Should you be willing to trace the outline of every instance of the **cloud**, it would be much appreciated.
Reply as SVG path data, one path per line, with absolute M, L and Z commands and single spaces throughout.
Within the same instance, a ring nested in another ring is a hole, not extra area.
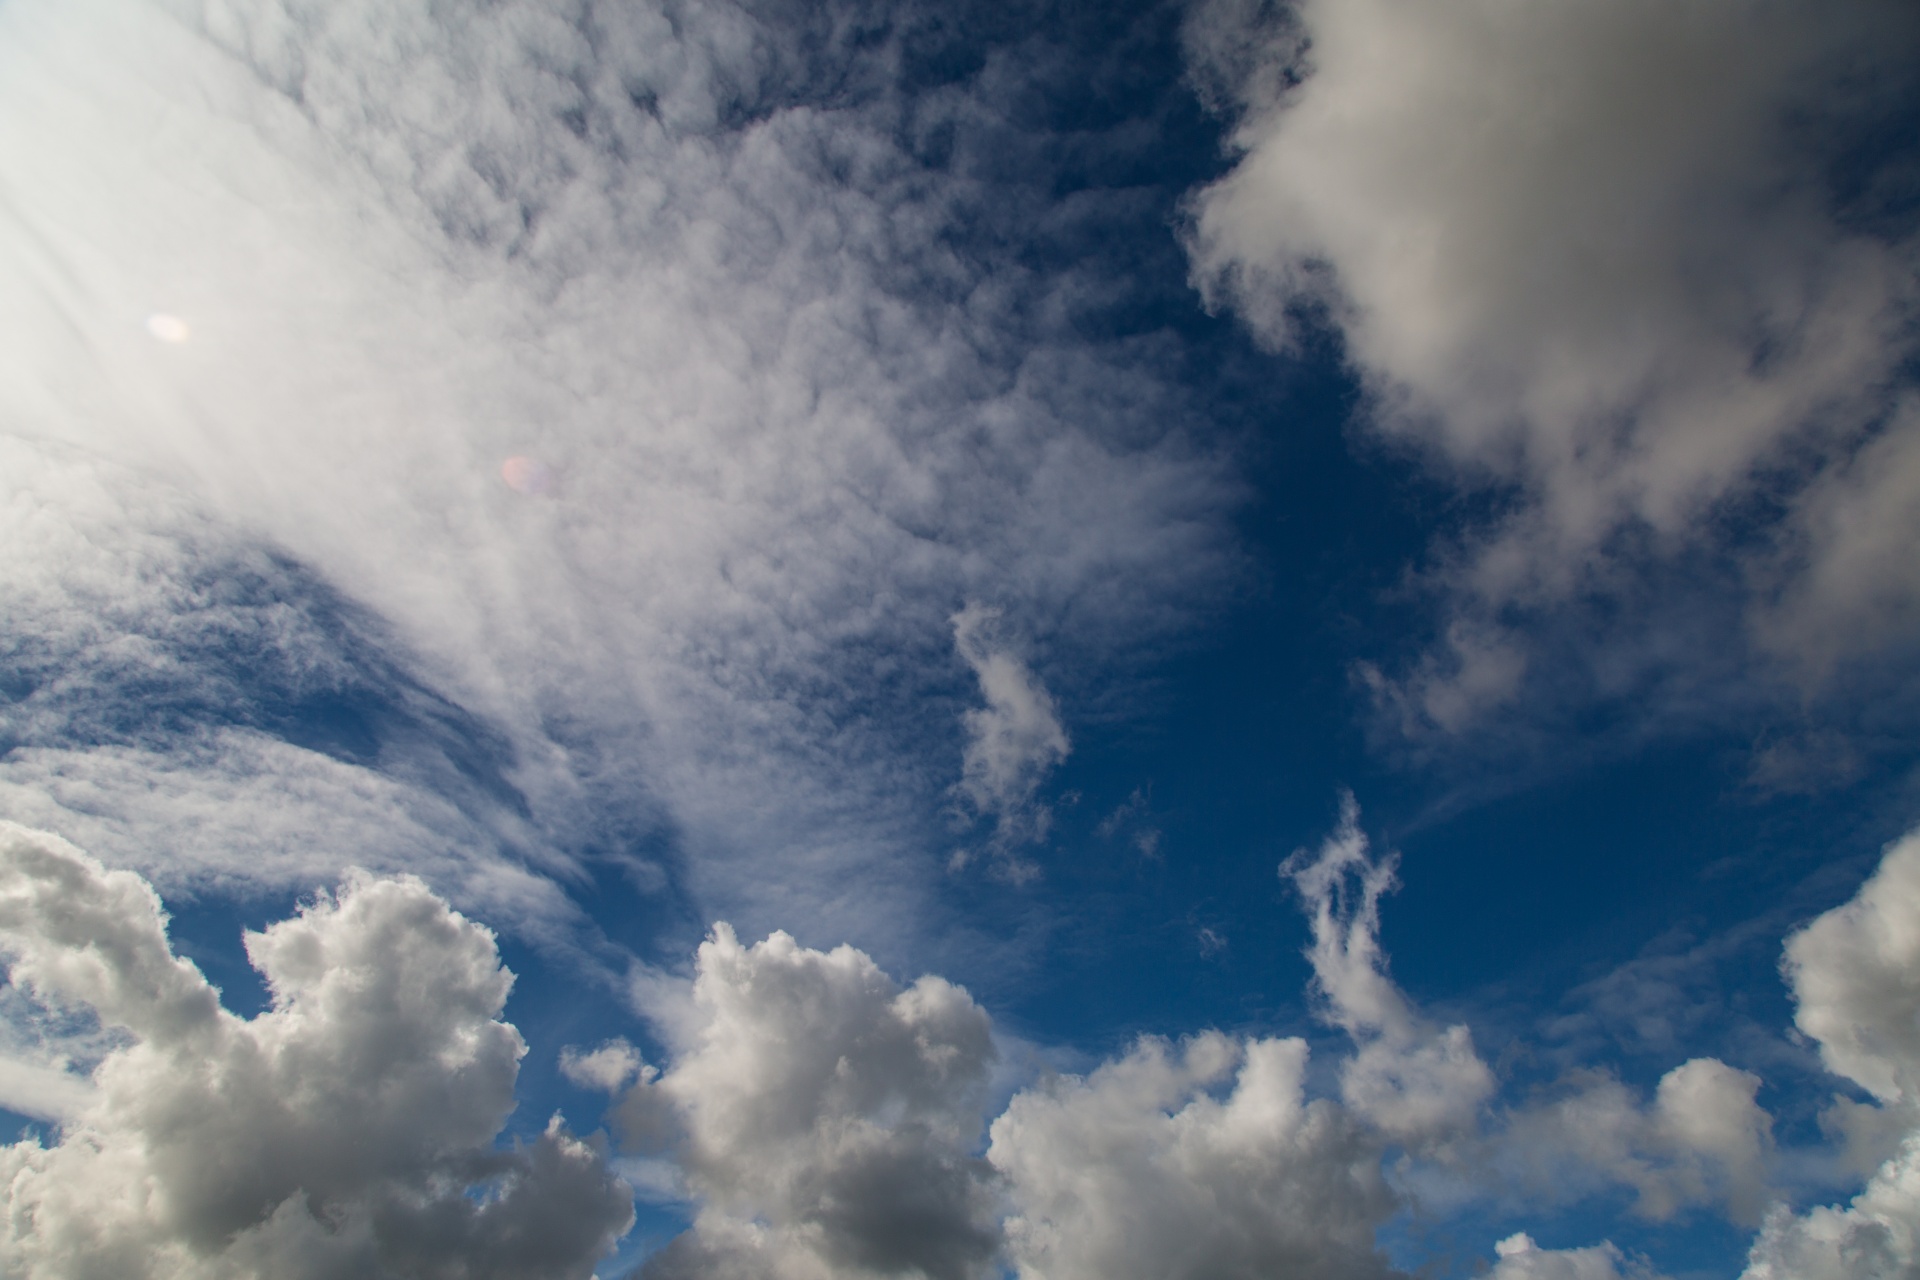
M 1488 1280 L 1657 1280 L 1650 1268 L 1638 1261 L 1630 1261 L 1611 1242 L 1591 1247 L 1558 1250 L 1541 1248 L 1526 1233 L 1520 1233 L 1496 1243 L 1497 1260 Z
M 196 966 L 172 953 L 159 900 L 135 873 L 109 870 L 62 840 L 7 823 L 0 831 L 0 943 L 12 957 L 11 981 L 43 1001 L 83 1006 L 127 1038 L 92 1070 L 93 1100 L 67 1118 L 54 1146 L 29 1138 L 0 1150 L 8 1205 L 0 1251 L 10 1274 L 47 1278 L 88 1274 L 159 1276 L 586 1276 L 632 1221 L 631 1197 L 598 1150 L 554 1122 L 533 1142 L 499 1149 L 524 1042 L 499 1016 L 511 983 L 489 932 L 452 911 L 417 880 L 351 876 L 339 891 L 246 938 L 248 954 L 271 990 L 272 1006 L 249 1020 L 227 1012 Z
M 1150 1037 L 1085 1078 L 1061 1077 L 1018 1095 L 994 1123 L 988 1157 L 1006 1179 L 1015 1209 L 1007 1224 L 1008 1250 L 1021 1276 L 1063 1280 L 1288 1275 L 1330 1280 L 1397 1275 L 1374 1245 L 1374 1232 L 1395 1206 L 1381 1173 L 1377 1142 L 1334 1102 L 1303 1096 L 1308 1047 L 1300 1039 L 1234 1039 L 1212 1031 L 1175 1047 Z
M 1775 1163 L 1771 1116 L 1755 1101 L 1761 1078 L 1709 1057 L 1687 1061 L 1663 1075 L 1649 1105 L 1612 1075 L 1576 1072 L 1559 1086 L 1559 1096 L 1513 1107 L 1504 1114 L 1491 1157 L 1511 1186 L 1553 1189 L 1552 1196 L 1568 1201 L 1615 1185 L 1634 1189 L 1633 1213 L 1656 1222 L 1669 1220 L 1686 1208 L 1719 1204 L 1737 1221 L 1755 1225 L 1775 1194 L 1769 1179 Z
M 1055 701 L 1027 665 L 992 635 L 1001 612 L 974 603 L 952 617 L 955 647 L 976 676 L 987 706 L 962 713 L 967 736 L 960 790 L 977 812 L 996 816 L 996 841 L 1003 846 L 1023 839 L 1044 839 L 1050 826 L 1051 809 L 1036 803 L 1036 792 L 1049 773 L 1069 755 L 1070 741 L 1059 721 Z
M 1351 1036 L 1358 1050 L 1341 1068 L 1342 1095 L 1351 1109 L 1397 1141 L 1412 1143 L 1438 1140 L 1477 1128 L 1479 1110 L 1496 1088 L 1493 1076 L 1476 1052 L 1466 1025 L 1437 1028 L 1421 1017 L 1388 974 L 1379 939 L 1379 898 L 1395 886 L 1395 857 L 1373 862 L 1353 796 L 1343 794 L 1339 827 L 1310 858 L 1303 849 L 1283 863 L 1280 874 L 1294 883 L 1311 922 L 1312 942 L 1307 952 L 1318 992 L 1325 997 L 1324 1017 Z
M 579 1087 L 611 1094 L 618 1093 L 635 1079 L 652 1080 L 658 1072 L 645 1064 L 638 1050 L 623 1038 L 617 1037 L 589 1051 L 583 1051 L 574 1046 L 563 1047 L 559 1060 L 559 1068 L 564 1078 Z
M 1329 838 L 1282 865 L 1305 906 L 1320 1014 L 1352 1044 L 1312 1075 L 1305 1040 L 1202 1032 L 1177 1042 L 1148 1035 L 1085 1074 L 1049 1073 L 1022 1086 L 986 1125 L 996 1050 L 987 1016 L 962 990 L 931 976 L 904 987 L 853 947 L 817 952 L 778 932 L 750 948 L 716 924 L 685 991 L 656 991 L 651 1006 L 671 1053 L 658 1074 L 624 1040 L 563 1054 L 563 1071 L 585 1088 L 634 1080 L 612 1112 L 631 1166 L 659 1193 L 695 1207 L 694 1225 L 647 1263 L 647 1274 L 976 1276 L 1007 1264 L 1024 1277 L 1304 1274 L 1335 1279 L 1397 1276 L 1377 1233 L 1402 1213 L 1448 1215 L 1473 1202 L 1536 1215 L 1625 1189 L 1636 1217 L 1662 1223 L 1705 1208 L 1762 1228 L 1753 1249 L 1755 1278 L 1820 1273 L 1828 1255 L 1909 1258 L 1915 1140 L 1879 1171 L 1853 1205 L 1795 1215 L 1775 1202 L 1781 1165 L 1758 1074 L 1700 1056 L 1669 1068 L 1647 1096 L 1603 1069 L 1572 1067 L 1525 1099 L 1507 1099 L 1464 1024 L 1438 1025 L 1393 982 L 1379 939 L 1379 900 L 1395 884 L 1395 859 L 1374 859 L 1350 795 Z M 1814 922 L 1788 942 L 1788 967 L 1806 1030 L 1835 1066 L 1882 1089 L 1885 1109 L 1839 1104 L 1825 1126 L 1865 1150 L 1891 1126 L 1915 1127 L 1900 1088 L 1913 1059 L 1898 987 L 1907 921 L 1920 901 L 1920 837 L 1909 837 L 1853 901 Z M 1610 1244 L 1544 1250 L 1523 1233 L 1502 1241 L 1493 1276 L 1552 1280 L 1655 1280 L 1650 1265 Z M 1829 1155 L 1795 1149 L 1800 1166 Z
M 1393 981 L 1379 940 L 1381 896 L 1397 887 L 1396 858 L 1373 859 L 1354 798 L 1343 794 L 1338 826 L 1316 851 L 1298 850 L 1280 869 L 1299 894 L 1311 926 L 1310 960 L 1323 1019 L 1347 1033 L 1354 1048 L 1338 1067 L 1342 1102 L 1369 1131 L 1418 1159 L 1398 1164 L 1407 1192 L 1441 1203 L 1501 1191 L 1532 1201 L 1573 1200 L 1616 1185 L 1634 1188 L 1638 1214 L 1662 1221 L 1693 1205 L 1724 1204 L 1735 1218 L 1756 1224 L 1772 1196 L 1773 1120 L 1755 1100 L 1762 1079 L 1711 1058 L 1692 1059 L 1666 1072 L 1648 1104 L 1610 1075 L 1576 1070 L 1557 1083 L 1554 1098 L 1496 1106 L 1500 1083 L 1478 1054 L 1468 1025 L 1436 1026 Z
M 1333 325 L 1366 386 L 1371 424 L 1459 484 L 1491 493 L 1505 514 L 1438 559 L 1453 604 L 1440 645 L 1396 681 L 1397 703 L 1423 725 L 1454 732 L 1522 692 L 1533 630 L 1594 597 L 1626 604 L 1647 636 L 1616 622 L 1594 678 L 1602 688 L 1635 642 L 1647 663 L 1706 662 L 1659 653 L 1659 633 L 1701 602 L 1695 576 L 1663 581 L 1703 548 L 1732 553 L 1761 588 L 1747 598 L 1752 638 L 1803 666 L 1892 651 L 1913 631 L 1913 564 L 1885 552 L 1911 524 L 1913 415 L 1894 404 L 1915 347 L 1920 238 L 1897 192 L 1912 151 L 1857 147 L 1911 98 L 1919 26 L 1910 7 L 1893 2 L 1508 5 L 1492 0 L 1310 0 L 1281 10 L 1229 1 L 1196 9 L 1188 35 L 1197 78 L 1235 118 L 1233 171 L 1193 197 L 1189 244 L 1195 277 L 1213 304 L 1232 305 L 1262 339 L 1285 347 L 1308 315 Z M 1862 170 L 1835 175 L 1836 153 Z
M 1828 1070 L 1871 1094 L 1877 1106 L 1868 1108 L 1839 1098 L 1830 1117 L 1841 1136 L 1874 1145 L 1888 1130 L 1905 1134 L 1896 1153 L 1882 1164 L 1848 1206 L 1819 1206 L 1797 1217 L 1783 1205 L 1770 1215 L 1751 1252 L 1746 1275 L 1751 1280 L 1824 1280 L 1846 1276 L 1906 1274 L 1920 1263 L 1920 1043 L 1920 983 L 1916 979 L 1920 932 L 1920 833 L 1910 833 L 1888 847 L 1877 870 L 1849 901 L 1821 915 L 1788 940 L 1783 968 L 1797 1001 L 1796 1026 L 1814 1041 Z
M 691 1022 L 678 1030 L 689 1041 L 658 1081 L 643 1080 L 619 1104 L 629 1143 L 652 1149 L 671 1143 L 698 1210 L 693 1227 L 646 1264 L 651 1278 L 719 1274 L 747 1276 L 912 1275 L 948 1280 L 984 1275 L 997 1249 L 992 1194 L 976 1150 L 995 1051 L 986 1014 L 959 988 L 932 976 L 902 988 L 851 946 L 813 952 L 780 932 L 749 948 L 721 923 L 699 950 Z
M 1817 1044 L 1828 1070 L 1861 1086 L 1883 1105 L 1913 1104 L 1920 1099 L 1920 833 L 1912 833 L 1888 847 L 1878 868 L 1851 900 L 1815 919 L 1788 940 L 1783 966 L 1797 1001 L 1795 1024 Z
M 1016 627 L 1060 652 L 1111 655 L 1162 633 L 1228 566 L 1226 462 L 1203 453 L 1159 337 L 1089 337 L 1076 320 L 1098 301 L 1074 274 L 1039 274 L 997 234 L 1054 190 L 1003 159 L 1020 132 L 982 81 L 904 84 L 900 41 L 948 39 L 936 13 L 720 4 L 588 6 L 532 0 L 452 10 L 422 1 L 328 7 L 263 0 L 217 5 L 30 2 L 6 7 L 0 141 L 7 189 L 0 332 L 18 354 L 0 397 L 18 451 L 55 458 L 113 500 L 142 483 L 173 492 L 197 529 L 294 565 L 380 623 L 389 660 L 506 744 L 503 776 L 520 801 L 469 855 L 564 879 L 587 863 L 671 840 L 673 885 L 707 912 L 765 928 L 803 914 L 829 933 L 905 948 L 939 868 L 923 851 L 949 784 L 953 730 L 923 708 L 952 700 L 953 602 L 991 597 Z M 39 524 L 146 546 L 142 512 L 95 516 L 74 485 L 27 488 Z M 112 589 L 80 602 L 137 639 L 179 602 L 168 595 Z M 38 557 L 33 573 L 59 583 L 85 576 L 85 550 Z M 510 457 L 538 463 L 549 483 L 527 494 L 501 478 Z M 177 318 L 183 342 L 156 338 L 153 315 Z M 1004 49 L 983 77 L 1031 55 Z M 141 799 L 123 779 L 112 803 Z

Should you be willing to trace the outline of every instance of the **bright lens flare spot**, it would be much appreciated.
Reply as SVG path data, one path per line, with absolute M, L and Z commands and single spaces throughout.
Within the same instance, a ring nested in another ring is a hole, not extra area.
M 154 313 L 147 318 L 146 326 L 150 334 L 158 340 L 173 344 L 185 343 L 190 338 L 190 329 L 186 321 L 176 316 L 165 313 Z
M 534 458 L 523 456 L 515 456 L 507 459 L 501 466 L 500 473 L 506 484 L 518 493 L 531 496 L 546 493 L 551 486 L 553 477 L 550 469 L 542 462 Z

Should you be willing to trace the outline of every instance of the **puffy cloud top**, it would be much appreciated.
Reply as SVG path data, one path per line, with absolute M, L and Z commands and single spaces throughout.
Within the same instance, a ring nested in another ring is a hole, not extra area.
M 1303 1096 L 1307 1046 L 1298 1039 L 1239 1040 L 1208 1032 L 1178 1049 L 1151 1037 L 1084 1079 L 1066 1076 L 1017 1096 L 993 1125 L 989 1160 L 1007 1179 L 1015 1210 L 1007 1224 L 1008 1248 L 1020 1274 L 1028 1280 L 1247 1280 L 1279 1274 L 1311 1280 L 1359 1280 L 1397 1275 L 1374 1246 L 1374 1230 L 1395 1208 L 1381 1172 L 1378 1143 L 1335 1103 Z M 1230 1081 L 1223 1098 L 1213 1091 Z
M 533 1143 L 502 1151 L 495 1143 L 513 1103 L 522 1038 L 499 1017 L 512 981 L 487 930 L 454 913 L 419 880 L 359 877 L 245 941 L 272 994 L 272 1007 L 250 1020 L 227 1012 L 195 966 L 172 955 L 158 898 L 134 873 L 110 870 L 56 838 L 8 824 L 0 828 L 0 943 L 13 958 L 12 979 L 45 1000 L 82 1004 L 129 1038 L 93 1071 L 96 1095 L 49 1148 L 30 1138 L 0 1151 L 7 1207 L 0 1252 L 9 1273 L 41 1280 L 104 1274 L 189 1280 L 248 1276 L 585 1277 L 632 1220 L 631 1196 L 597 1150 L 554 1124 Z
M 1782 1208 L 1770 1216 L 1750 1255 L 1747 1280 L 1842 1280 L 1846 1277 L 1911 1275 L 1920 1264 L 1920 1100 L 1914 1091 L 1920 1082 L 1920 831 L 1890 845 L 1878 869 L 1849 901 L 1820 916 L 1789 940 L 1784 966 L 1798 1003 L 1796 1022 L 1815 1041 L 1829 1069 L 1870 1092 L 1880 1105 L 1880 1114 L 1864 1117 L 1872 1123 L 1905 1131 L 1905 1140 L 1848 1206 L 1820 1206 L 1797 1218 Z
M 988 1072 L 996 1056 L 987 1016 L 962 989 L 930 976 L 901 989 L 865 955 L 847 945 L 825 953 L 802 947 L 783 932 L 747 948 L 721 923 L 698 951 L 693 1041 L 657 1083 L 641 1082 L 621 1104 L 629 1130 L 652 1137 L 680 1126 L 679 1158 L 691 1188 L 703 1201 L 694 1229 L 648 1263 L 649 1276 L 762 1275 L 783 1280 L 840 1275 L 920 1275 L 932 1280 L 959 1280 L 982 1273 L 997 1249 L 985 1165 L 970 1154 L 980 1136 Z

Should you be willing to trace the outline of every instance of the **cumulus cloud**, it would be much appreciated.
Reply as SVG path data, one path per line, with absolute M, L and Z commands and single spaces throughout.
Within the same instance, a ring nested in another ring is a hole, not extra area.
M 1283 1275 L 1339 1280 L 1397 1275 L 1374 1244 L 1374 1233 L 1396 1204 L 1381 1173 L 1378 1143 L 1338 1103 L 1304 1096 L 1307 1045 L 1299 1039 L 1233 1039 L 1214 1031 L 1176 1047 L 1150 1037 L 1085 1078 L 1061 1077 L 1018 1095 L 993 1125 L 988 1157 L 1007 1180 L 1014 1210 L 1006 1225 L 1008 1251 L 1021 1276 L 1054 1280 L 1115 1280 Z
M 1338 827 L 1316 851 L 1298 850 L 1280 869 L 1299 893 L 1311 927 L 1310 959 L 1323 1018 L 1349 1036 L 1354 1048 L 1338 1065 L 1341 1100 L 1369 1132 L 1418 1159 L 1398 1163 L 1409 1193 L 1441 1201 L 1499 1191 L 1538 1203 L 1571 1201 L 1618 1185 L 1634 1189 L 1638 1214 L 1662 1221 L 1691 1206 L 1722 1205 L 1738 1220 L 1756 1224 L 1772 1196 L 1773 1120 L 1756 1100 L 1761 1078 L 1711 1058 L 1692 1059 L 1665 1073 L 1649 1102 L 1608 1074 L 1576 1071 L 1556 1084 L 1551 1098 L 1496 1106 L 1499 1081 L 1477 1053 L 1469 1026 L 1434 1024 L 1392 979 L 1380 940 L 1379 901 L 1397 885 L 1395 857 L 1374 860 L 1352 795 L 1343 795 Z
M 647 1274 L 976 1276 L 1004 1263 L 1026 1278 L 1299 1274 L 1337 1279 L 1399 1275 L 1379 1246 L 1378 1231 L 1402 1212 L 1445 1213 L 1475 1201 L 1512 1211 L 1557 1212 L 1586 1198 L 1630 1191 L 1635 1216 L 1662 1223 L 1703 1208 L 1754 1224 L 1779 1194 L 1773 1119 L 1758 1101 L 1762 1078 L 1713 1058 L 1692 1058 L 1667 1071 L 1647 1096 L 1604 1070 L 1572 1069 L 1525 1100 L 1504 1100 L 1466 1025 L 1438 1025 L 1393 982 L 1379 938 L 1381 897 L 1395 885 L 1395 859 L 1374 859 L 1351 797 L 1344 797 L 1338 826 L 1316 851 L 1300 851 L 1282 866 L 1306 908 L 1318 1011 L 1352 1042 L 1314 1082 L 1305 1040 L 1203 1032 L 1176 1043 L 1150 1035 L 1085 1074 L 1050 1073 L 1018 1090 L 987 1126 L 988 1080 L 997 1057 L 987 1015 L 961 990 L 930 976 L 904 988 L 853 947 L 816 952 L 779 933 L 749 948 L 722 924 L 700 949 L 695 978 L 679 1001 L 658 1001 L 671 1061 L 657 1073 L 624 1040 L 563 1054 L 563 1071 L 585 1088 L 633 1080 L 612 1113 L 626 1150 L 666 1192 L 695 1206 L 694 1226 L 647 1263 Z M 1807 927 L 1788 947 L 1803 1029 L 1857 1080 L 1876 1080 L 1895 1122 L 1911 1126 L 1899 1073 L 1875 1075 L 1872 1064 L 1913 1061 L 1899 1038 L 1913 1021 L 1899 994 L 1905 916 L 1920 898 L 1920 836 L 1899 845 L 1856 901 Z M 1851 1208 L 1767 1214 L 1754 1253 L 1755 1278 L 1801 1273 L 1799 1258 L 1905 1255 L 1915 1161 L 1910 1148 L 1884 1167 Z M 1650 1265 L 1610 1244 L 1545 1250 L 1523 1233 L 1502 1242 L 1493 1276 L 1547 1280 L 1654 1280 Z
M 1324 1017 L 1351 1036 L 1358 1050 L 1341 1068 L 1342 1095 L 1351 1109 L 1396 1140 L 1413 1144 L 1476 1130 L 1479 1110 L 1495 1089 L 1494 1077 L 1476 1052 L 1467 1026 L 1435 1027 L 1422 1017 L 1390 977 L 1379 941 L 1379 899 L 1395 885 L 1395 857 L 1372 861 L 1367 836 L 1360 830 L 1358 805 L 1350 794 L 1343 796 L 1338 828 L 1312 856 L 1301 849 L 1280 868 L 1300 894 L 1311 924 L 1312 941 L 1308 951 L 1317 990 L 1325 997 Z
M 631 1196 L 597 1148 L 570 1135 L 556 1119 L 538 1139 L 500 1149 L 524 1042 L 499 1016 L 513 978 L 500 964 L 491 933 L 454 912 L 418 880 L 360 877 L 245 940 L 272 996 L 272 1007 L 249 1019 L 229 1013 L 196 967 L 172 953 L 159 900 L 135 873 L 109 870 L 62 840 L 7 823 L 0 831 L 0 936 L 15 984 L 43 1001 L 82 1007 L 125 1037 L 92 1071 L 93 1099 L 68 1117 L 51 1147 L 31 1137 L 0 1150 L 8 1203 L 0 1249 L 9 1273 L 29 1277 L 452 1276 L 586 1276 L 632 1221 Z
M 995 815 L 997 841 L 1003 846 L 1022 839 L 1044 839 L 1050 826 L 1051 809 L 1036 803 L 1036 793 L 1050 771 L 1067 757 L 1071 744 L 1059 720 L 1055 701 L 1025 662 L 1004 645 L 995 643 L 994 628 L 1000 612 L 974 603 L 953 617 L 955 648 L 975 674 L 987 706 L 964 711 L 962 719 L 967 734 L 960 791 L 978 812 Z
M 1578 1073 L 1560 1084 L 1557 1097 L 1513 1108 L 1504 1113 L 1492 1157 L 1512 1186 L 1554 1189 L 1554 1196 L 1569 1200 L 1616 1185 L 1633 1189 L 1635 1214 L 1661 1222 L 1690 1207 L 1721 1205 L 1734 1220 L 1754 1225 L 1775 1195 L 1770 1179 L 1774 1161 L 1772 1118 L 1756 1101 L 1761 1078 L 1708 1057 L 1682 1063 L 1662 1076 L 1650 1104 L 1610 1074 Z
M 1659 1280 L 1644 1263 L 1629 1260 L 1619 1249 L 1610 1243 L 1575 1249 L 1542 1249 L 1528 1234 L 1520 1233 L 1496 1243 L 1497 1263 L 1489 1275 L 1489 1280 Z
M 855 948 L 811 951 L 780 932 L 748 948 L 722 923 L 701 947 L 681 1053 L 658 1081 L 642 1080 L 619 1104 L 628 1142 L 653 1150 L 671 1144 L 698 1209 L 693 1227 L 647 1263 L 648 1277 L 723 1275 L 806 1278 L 871 1274 L 957 1280 L 985 1274 L 997 1248 L 993 1199 L 977 1149 L 994 1051 L 987 1015 L 961 989 L 931 976 L 902 988 Z
M 564 1047 L 559 1058 L 559 1067 L 563 1077 L 578 1086 L 611 1094 L 620 1092 L 630 1082 L 636 1079 L 652 1079 L 658 1072 L 646 1064 L 637 1049 L 623 1038 L 617 1037 L 591 1050 L 582 1050 L 575 1046 Z
M 1189 35 L 1199 81 L 1236 116 L 1234 170 L 1193 198 L 1190 246 L 1195 276 L 1213 302 L 1232 305 L 1264 339 L 1285 346 L 1307 313 L 1335 325 L 1367 386 L 1372 422 L 1462 482 L 1508 493 L 1507 514 L 1444 569 L 1455 607 L 1441 644 L 1390 692 L 1417 721 L 1455 731 L 1520 690 L 1529 658 L 1513 614 L 1597 595 L 1648 607 L 1638 569 L 1746 531 L 1736 551 L 1764 588 L 1748 603 L 1763 623 L 1754 635 L 1805 662 L 1891 650 L 1913 627 L 1913 563 L 1884 553 L 1912 523 L 1912 413 L 1894 407 L 1920 298 L 1920 238 L 1894 190 L 1909 155 L 1852 147 L 1911 96 L 1920 22 L 1898 2 L 1512 5 L 1495 0 L 1307 0 L 1280 10 L 1226 0 L 1197 9 Z M 1784 502 L 1785 520 L 1770 522 L 1752 499 Z M 1864 171 L 1835 178 L 1836 147 Z
M 1876 1139 L 1889 1128 L 1905 1133 L 1904 1141 L 1848 1206 L 1821 1206 L 1797 1217 L 1781 1206 L 1768 1220 L 1752 1250 L 1746 1275 L 1752 1280 L 1906 1275 L 1920 1264 L 1920 1082 L 1920 889 L 1920 833 L 1910 833 L 1888 848 L 1879 867 L 1852 899 L 1815 919 L 1788 941 L 1784 968 L 1797 1002 L 1796 1023 L 1816 1044 L 1827 1069 L 1870 1093 L 1878 1107 L 1866 1109 L 1841 1098 L 1836 1105 L 1836 1129 Z
M 1107 653 L 1149 633 L 1223 565 L 1222 469 L 1186 439 L 1192 416 L 1140 342 L 1080 335 L 1074 280 L 1039 274 L 972 232 L 1047 191 L 982 160 L 989 138 L 1016 133 L 977 82 L 903 87 L 897 43 L 940 25 L 908 11 L 705 3 L 314 6 L 289 0 L 7 5 L 0 145 L 11 203 L 0 236 L 0 332 L 18 353 L 0 397 L 18 451 L 59 460 L 115 500 L 141 484 L 172 490 L 188 525 L 283 558 L 381 621 L 387 657 L 503 740 L 499 813 L 461 833 L 415 809 L 424 845 L 557 877 L 670 829 L 684 858 L 676 881 L 712 913 L 766 927 L 800 909 L 845 937 L 910 926 L 925 895 L 915 838 L 937 823 L 952 737 L 915 712 L 951 693 L 952 602 L 992 597 L 1025 632 Z M 96 516 L 80 484 L 20 484 L 39 527 L 80 531 L 9 574 L 67 584 L 91 574 L 84 546 L 153 543 L 142 509 Z M 182 594 L 142 590 L 132 554 L 75 615 L 130 652 Z M 133 773 L 101 767 L 105 808 L 142 802 Z M 23 787 L 93 769 L 71 754 L 41 757 Z M 513 486 L 500 470 L 510 457 L 537 463 L 546 484 Z M 243 823 L 228 831 L 230 867 L 245 867 Z M 36 616 L 8 627 L 26 648 L 40 642 Z M 919 147 L 935 134 L 953 145 L 935 165 Z

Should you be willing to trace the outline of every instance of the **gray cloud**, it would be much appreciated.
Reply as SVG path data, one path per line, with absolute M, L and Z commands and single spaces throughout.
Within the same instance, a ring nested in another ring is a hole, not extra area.
M 1396 1207 L 1381 1173 L 1377 1142 L 1335 1103 L 1303 1095 L 1307 1048 L 1299 1039 L 1235 1039 L 1208 1032 L 1177 1049 L 1151 1037 L 1083 1079 L 1067 1076 L 1018 1095 L 993 1125 L 989 1158 L 1007 1180 L 1014 1210 L 1007 1224 L 1009 1253 L 1022 1276 L 1068 1279 L 1288 1275 L 1328 1280 L 1396 1275 L 1374 1244 L 1374 1231 Z M 1224 1098 L 1212 1092 L 1231 1081 Z
M 717 925 L 700 952 L 681 1054 L 657 1081 L 642 1081 L 620 1104 L 628 1139 L 646 1147 L 677 1139 L 677 1158 L 699 1207 L 693 1228 L 647 1264 L 646 1276 L 732 1275 L 778 1277 L 889 1275 L 954 1280 L 985 1274 L 998 1246 L 984 1164 L 970 1154 L 982 1129 L 989 1070 L 995 1055 L 987 1017 L 961 989 L 932 976 L 901 989 L 863 954 L 845 945 L 827 954 L 800 947 L 784 933 L 745 948 L 726 925 Z
M 1366 384 L 1371 423 L 1460 484 L 1502 496 L 1505 515 L 1438 558 L 1452 616 L 1429 654 L 1380 690 L 1412 727 L 1459 731 L 1528 688 L 1532 630 L 1596 598 L 1629 608 L 1600 655 L 1585 647 L 1595 692 L 1621 680 L 1621 666 L 1710 668 L 1712 640 L 1669 651 L 1707 584 L 1748 640 L 1805 677 L 1843 659 L 1897 652 L 1911 632 L 1920 581 L 1888 551 L 1912 525 L 1911 414 L 1894 406 L 1914 344 L 1920 253 L 1909 211 L 1884 190 L 1907 152 L 1883 163 L 1861 150 L 1862 194 L 1840 194 L 1831 158 L 1909 94 L 1920 26 L 1900 3 L 1570 4 L 1520 10 L 1492 2 L 1309 1 L 1280 10 L 1228 1 L 1196 9 L 1189 34 L 1199 78 L 1236 118 L 1234 170 L 1194 197 L 1190 245 L 1196 278 L 1213 302 L 1234 306 L 1261 337 L 1284 347 L 1306 314 L 1332 323 Z M 1688 556 L 1730 552 L 1752 582 L 1744 589 Z
M 505 1151 L 494 1145 L 510 1110 L 523 1040 L 498 1017 L 512 982 L 487 931 L 456 914 L 415 879 L 350 878 L 339 892 L 246 939 L 249 957 L 267 980 L 273 1006 L 249 1020 L 228 1013 L 196 967 L 172 954 L 158 897 L 131 871 L 110 871 L 63 841 L 10 824 L 0 829 L 0 942 L 11 957 L 11 981 L 41 1000 L 82 1006 L 127 1037 L 92 1069 L 93 1098 L 67 1118 L 54 1146 L 29 1138 L 0 1150 L 8 1205 L 0 1251 L 9 1273 L 28 1277 L 453 1276 L 586 1276 L 632 1221 L 631 1194 L 609 1171 L 603 1153 L 553 1122 L 537 1140 Z

